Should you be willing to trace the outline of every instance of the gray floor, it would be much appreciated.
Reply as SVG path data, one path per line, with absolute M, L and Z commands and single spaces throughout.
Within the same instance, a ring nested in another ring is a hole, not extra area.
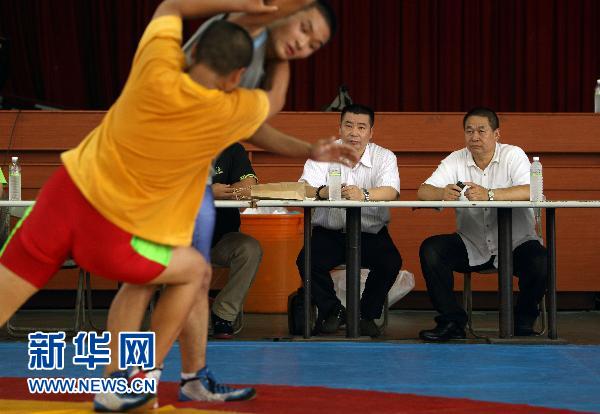
M 561 343 L 578 344 L 600 344 L 600 311 L 579 311 L 575 312 L 558 312 L 558 332 Z M 417 311 L 395 310 L 390 312 L 385 334 L 376 340 L 385 341 L 419 342 L 417 333 L 422 329 L 427 329 L 434 326 L 433 318 L 436 313 L 429 311 Z M 242 331 L 235 338 L 239 340 L 288 340 L 292 339 L 288 332 L 287 325 L 287 314 L 245 314 Z M 37 311 L 20 311 L 14 319 L 14 325 L 19 326 L 33 326 L 41 328 L 73 326 L 73 311 Z M 498 312 L 474 312 L 474 328 L 487 336 L 498 336 L 493 330 L 497 328 Z M 105 328 L 106 311 L 95 311 L 92 319 L 95 326 L 100 329 Z M 344 334 L 341 330 L 337 335 L 318 337 L 320 339 L 344 340 Z M 14 340 L 8 334 L 4 326 L 0 331 L 0 340 Z M 475 338 L 470 338 L 465 342 L 484 342 Z M 531 340 L 535 343 L 541 343 L 540 338 Z M 370 341 L 371 339 L 362 337 L 360 340 Z M 302 340 L 297 336 L 294 340 Z

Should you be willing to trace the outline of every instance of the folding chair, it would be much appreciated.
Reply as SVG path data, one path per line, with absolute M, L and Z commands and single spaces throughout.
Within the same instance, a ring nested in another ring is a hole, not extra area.
M 57 327 L 35 326 L 19 326 L 15 325 L 16 319 L 14 314 L 8 321 L 6 325 L 9 336 L 14 337 L 25 337 L 30 333 L 38 331 L 48 332 L 59 331 L 63 331 L 73 335 L 82 330 L 89 324 L 93 331 L 99 329 L 93 325 L 92 314 L 93 309 L 91 292 L 90 273 L 79 266 L 72 259 L 68 259 L 63 264 L 61 269 L 79 269 L 78 278 L 78 284 L 75 303 L 75 314 L 72 326 Z
M 467 325 L 467 331 L 474 337 L 480 339 L 488 339 L 488 337 L 474 332 L 472 320 L 472 295 L 471 280 L 472 272 L 463 272 L 464 279 L 463 294 L 463 307 L 468 316 Z M 541 329 L 533 334 L 535 336 L 542 336 L 546 334 L 548 325 L 547 320 L 546 301 L 544 296 L 540 303 L 540 316 L 538 319 L 541 325 Z M 497 269 L 486 269 L 475 272 L 481 274 L 493 274 L 497 273 Z

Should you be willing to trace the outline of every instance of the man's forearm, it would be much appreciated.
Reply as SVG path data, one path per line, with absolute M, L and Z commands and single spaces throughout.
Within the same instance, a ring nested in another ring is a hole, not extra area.
M 265 89 L 269 98 L 270 108 L 269 117 L 274 115 L 281 111 L 285 103 L 290 77 L 290 72 L 289 63 L 286 61 L 268 61 L 266 76 L 263 85 L 263 89 Z
M 237 197 L 235 198 L 247 198 L 251 197 L 251 187 L 259 182 L 255 176 L 250 176 L 252 177 L 247 177 L 233 184 L 230 186 L 236 189 Z
M 248 141 L 254 145 L 269 151 L 279 154 L 291 157 L 305 158 L 309 158 L 311 154 L 311 144 L 283 133 L 279 131 L 267 124 L 263 124 Z
M 245 28 L 253 36 L 255 36 L 268 25 L 273 22 L 292 14 L 304 7 L 313 2 L 315 0 L 269 0 L 264 2 L 270 5 L 274 5 L 278 7 L 278 10 L 272 13 L 264 14 L 237 14 L 229 17 L 229 20 L 238 24 Z
M 423 184 L 418 188 L 417 199 L 424 201 L 435 201 L 443 199 L 443 188 L 439 188 L 428 184 Z
M 519 185 L 521 186 L 508 187 L 510 188 L 493 189 L 494 193 L 494 200 L 501 201 L 528 201 L 530 198 L 530 185 Z
M 388 186 L 376 187 L 378 188 L 367 189 L 369 192 L 369 197 L 371 201 L 396 201 L 399 195 L 398 190 L 397 192 L 395 188 Z
M 249 187 L 258 183 L 258 179 L 253 175 L 245 178 L 235 183 L 231 184 L 232 187 L 237 188 L 245 188 Z
M 303 182 L 305 185 L 305 189 L 306 197 L 311 198 L 316 198 L 316 193 L 318 189 L 317 187 L 314 187 L 309 184 L 305 181 L 301 180 L 300 182 Z M 320 196 L 323 197 L 323 190 L 324 192 L 323 188 L 320 193 Z

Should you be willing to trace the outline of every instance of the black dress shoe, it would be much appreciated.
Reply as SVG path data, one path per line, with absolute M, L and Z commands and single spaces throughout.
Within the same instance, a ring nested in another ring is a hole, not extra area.
M 465 339 L 466 335 L 464 327 L 455 322 L 452 321 L 448 322 L 444 322 L 438 323 L 434 329 L 428 330 L 424 330 L 419 333 L 419 337 L 423 340 L 429 342 L 445 342 L 454 339 Z
M 319 331 L 322 333 L 335 333 L 342 326 L 346 324 L 346 309 L 341 304 L 335 307 L 334 307 L 320 324 Z

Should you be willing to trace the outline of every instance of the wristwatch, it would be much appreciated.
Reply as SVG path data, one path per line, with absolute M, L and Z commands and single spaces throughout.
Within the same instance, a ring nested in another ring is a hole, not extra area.
M 318 200 L 324 200 L 324 198 L 320 196 L 320 192 L 322 189 L 326 187 L 326 185 L 320 185 L 316 191 L 316 194 L 315 199 Z
M 494 191 L 491 189 L 489 189 L 488 192 L 488 200 L 490 201 L 494 201 Z
M 370 195 L 369 191 L 365 188 L 362 189 L 364 196 L 364 201 L 370 201 Z

